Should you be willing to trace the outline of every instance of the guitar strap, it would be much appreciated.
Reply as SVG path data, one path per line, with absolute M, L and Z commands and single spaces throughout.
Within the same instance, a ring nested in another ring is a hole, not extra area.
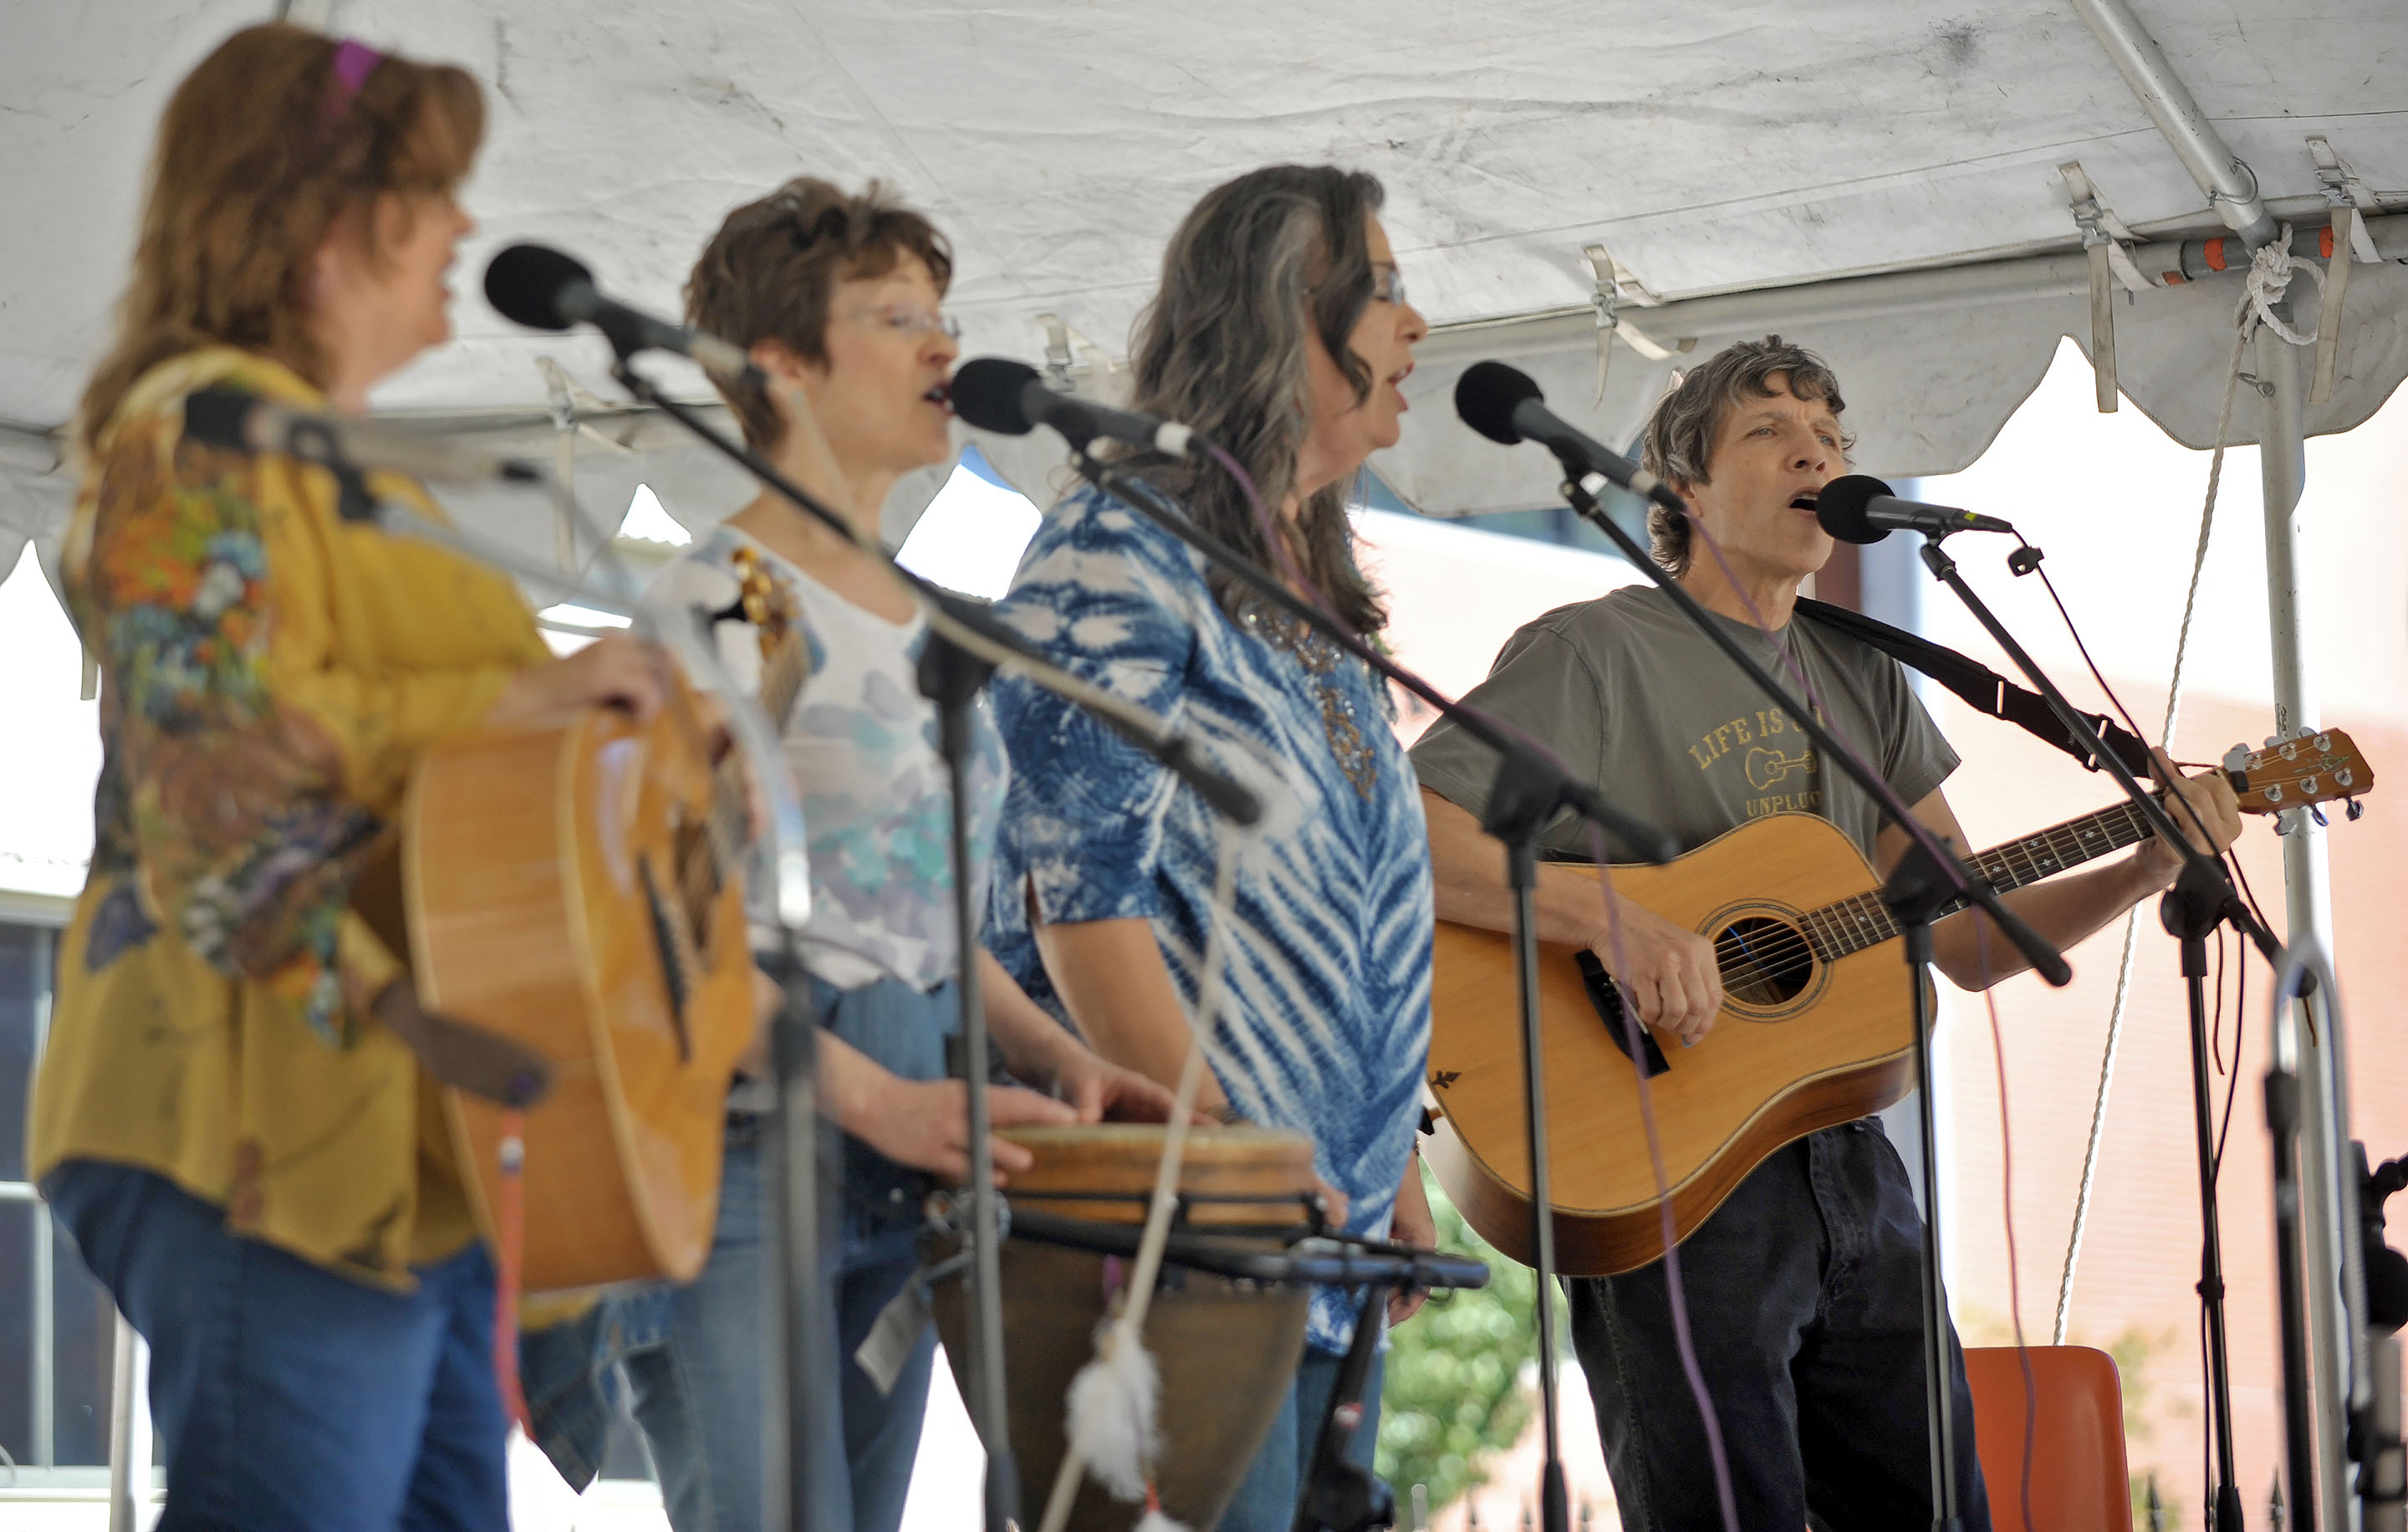
M 1801 596 L 1795 601 L 1796 611 L 1861 641 L 1936 680 L 1981 713 L 2018 724 L 2034 736 L 2077 758 L 2090 771 L 2100 769 L 2087 747 L 2073 739 L 2042 695 L 2012 681 L 1968 656 L 1853 610 Z M 2156 767 L 2143 740 L 2104 714 L 2082 714 L 2109 748 L 2135 776 L 2153 777 Z

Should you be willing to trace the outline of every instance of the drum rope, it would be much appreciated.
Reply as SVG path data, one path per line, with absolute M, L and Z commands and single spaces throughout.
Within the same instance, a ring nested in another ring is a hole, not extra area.
M 2290 229 L 2286 225 L 2280 238 L 2257 251 L 2234 318 L 2236 336 L 2222 400 L 2199 531 L 2173 662 L 2160 744 L 2170 755 L 2181 705 L 2189 639 L 2211 537 L 2234 402 L 2248 345 L 2261 322 L 2294 345 L 2313 343 L 2314 336 L 2301 336 L 2273 314 L 2272 305 L 2283 298 L 2293 270 L 2305 270 L 2321 285 L 2324 275 L 2315 265 L 2288 254 Z M 2129 997 L 2141 910 L 2137 904 L 2127 915 L 2118 971 L 2055 1315 L 2052 1344 L 2065 1345 L 2069 1330 L 2071 1293 L 2086 1226 L 2102 1141 L 2105 1115 Z
M 1181 1073 L 1158 1165 L 1147 1218 L 1133 1268 L 1124 1290 L 1124 1308 L 1098 1339 L 1096 1357 L 1080 1374 L 1107 1364 L 1121 1347 L 1143 1347 L 1141 1333 L 1179 1201 L 1178 1189 L 1188 1131 L 1206 1070 L 1206 1039 L 1220 1008 L 1226 960 L 1227 933 L 1233 922 L 1235 879 L 1240 837 L 1226 831 L 1220 838 L 1212 905 L 1190 1046 Z M 1088 1463 L 1076 1433 L 1071 1432 L 1048 1499 L 1040 1532 L 1063 1532 Z M 1134 1402 L 1143 1425 L 1140 1436 L 1151 1491 L 1152 1393 Z

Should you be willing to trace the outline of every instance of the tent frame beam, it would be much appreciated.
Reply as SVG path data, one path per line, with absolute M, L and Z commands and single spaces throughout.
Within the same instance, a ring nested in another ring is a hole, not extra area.
M 2175 74 L 2126 0 L 2073 0 L 2105 52 L 2219 215 L 2254 249 L 2276 237 L 2276 224 L 2262 201 L 2255 174 L 2229 149 L 2179 76 Z

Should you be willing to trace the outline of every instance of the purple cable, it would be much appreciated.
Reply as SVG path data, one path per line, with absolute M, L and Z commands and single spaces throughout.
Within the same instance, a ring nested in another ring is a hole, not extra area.
M 1662 1224 L 1669 1297 L 1678 1354 L 1705 1430 L 1725 1532 L 1741 1532 L 1724 1435 L 1693 1344 L 1670 1190 L 1647 1071 L 1637 1069 L 1641 1114 Z M 1617 894 L 1613 888 L 1603 830 L 1591 821 L 1587 826 L 1605 903 L 1616 988 L 1620 995 L 1627 1049 L 1634 1061 L 1645 1057 L 1637 1012 L 1619 975 L 1627 971 Z M 1206 452 L 1237 481 L 1254 511 L 1259 528 L 1291 583 L 1317 609 L 1336 621 L 1319 589 L 1304 580 L 1245 467 L 1221 448 L 1198 438 Z M 1570 772 L 1555 753 L 1513 725 L 1456 701 L 1455 705 L 1530 750 L 1556 770 Z M 1539 1291 L 1536 1301 L 1552 1303 L 1552 1295 Z

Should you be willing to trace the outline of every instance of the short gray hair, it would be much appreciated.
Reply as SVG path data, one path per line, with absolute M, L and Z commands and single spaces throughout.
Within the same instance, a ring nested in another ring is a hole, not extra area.
M 1775 335 L 1730 345 L 1687 373 L 1657 404 L 1645 426 L 1641 465 L 1661 478 L 1678 484 L 1708 483 L 1714 442 L 1730 408 L 1746 399 L 1774 397 L 1771 378 L 1785 374 L 1791 396 L 1827 402 L 1835 417 L 1845 410 L 1835 374 L 1819 356 Z M 1648 524 L 1652 553 L 1656 563 L 1676 576 L 1685 574 L 1690 559 L 1691 530 L 1687 517 L 1662 507 L 1650 507 Z M 1854 437 L 1842 433 L 1842 452 L 1854 449 Z

